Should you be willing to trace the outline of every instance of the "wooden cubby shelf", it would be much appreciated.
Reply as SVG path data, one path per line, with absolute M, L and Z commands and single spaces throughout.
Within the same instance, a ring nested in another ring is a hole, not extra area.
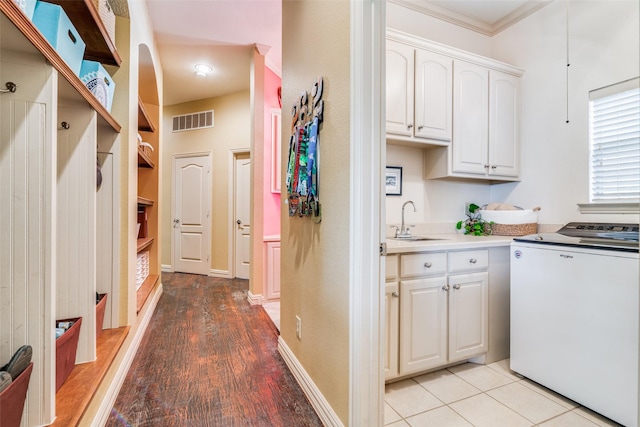
M 85 59 L 101 62 L 103 64 L 120 66 L 122 61 L 113 42 L 108 34 L 106 29 L 92 0 L 77 1 L 61 0 L 46 0 L 47 2 L 60 5 L 73 23 L 79 34 L 86 44 L 85 54 L 84 55 Z
M 111 329 L 105 329 L 97 340 L 97 360 L 92 362 L 76 365 L 68 378 L 56 394 L 56 419 L 52 426 L 76 426 L 92 400 L 94 395 L 121 347 L 129 331 L 130 326 Z
M 155 287 L 159 280 L 159 275 L 149 275 L 142 285 L 137 291 L 137 308 L 136 313 L 140 313 L 144 305 L 152 291 Z
M 153 200 L 138 196 L 137 200 L 137 204 L 139 205 L 146 206 L 152 206 L 154 205 L 154 201 Z
M 97 99 L 65 62 L 47 40 L 12 0 L 4 0 L 0 2 L 0 9 L 25 37 L 52 65 L 60 74 L 91 106 L 105 122 L 117 132 L 120 132 L 121 126 L 110 113 Z M 28 83 L 15 81 L 18 87 L 22 84 L 27 85 Z M 71 20 L 76 26 L 76 21 Z M 85 0 L 85 2 L 91 2 L 91 0 Z M 68 3 L 63 0 L 62 3 Z
M 140 167 L 153 169 L 155 166 L 154 162 L 150 159 L 150 158 L 142 149 L 142 147 L 138 146 L 138 166 Z
M 137 239 L 137 251 L 138 253 L 145 249 L 153 243 L 154 239 L 153 237 L 145 237 L 147 238 L 143 238 Z
M 147 111 L 142 100 L 138 97 L 138 128 L 140 131 L 155 132 L 156 128 Z

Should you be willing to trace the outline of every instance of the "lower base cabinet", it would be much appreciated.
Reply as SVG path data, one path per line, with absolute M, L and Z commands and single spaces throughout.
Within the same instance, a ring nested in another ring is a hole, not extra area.
M 386 314 L 385 380 L 416 373 L 484 354 L 488 351 L 489 335 L 489 287 L 488 250 L 479 250 L 442 253 L 411 254 L 396 256 L 393 262 L 398 262 L 401 280 L 394 282 L 392 277 L 387 277 L 385 306 Z M 408 275 L 426 277 L 404 278 Z M 438 271 L 433 276 L 429 276 L 430 271 Z

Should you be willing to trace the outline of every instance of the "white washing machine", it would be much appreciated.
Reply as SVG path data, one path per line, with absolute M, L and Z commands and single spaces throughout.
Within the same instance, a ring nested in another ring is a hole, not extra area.
M 530 379 L 615 421 L 629 427 L 639 427 L 640 372 L 640 305 L 638 224 L 569 223 L 556 233 L 538 234 L 516 238 L 511 245 L 511 369 Z

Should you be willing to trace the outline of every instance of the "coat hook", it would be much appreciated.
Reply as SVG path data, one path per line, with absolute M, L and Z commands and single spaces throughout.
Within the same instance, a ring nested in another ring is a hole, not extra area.
M 7 82 L 5 86 L 7 88 L 5 89 L 0 89 L 0 93 L 15 93 L 17 89 L 17 85 L 15 83 L 11 82 Z
M 61 127 L 66 130 L 68 130 L 70 128 L 70 124 L 68 122 L 64 121 L 62 122 L 61 123 Z

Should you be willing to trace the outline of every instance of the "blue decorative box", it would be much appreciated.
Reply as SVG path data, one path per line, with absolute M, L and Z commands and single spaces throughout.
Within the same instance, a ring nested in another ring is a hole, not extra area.
M 79 75 L 85 50 L 85 44 L 63 9 L 59 6 L 42 1 L 38 1 L 34 11 L 33 20 L 34 24 L 76 75 Z
M 30 20 L 34 19 L 33 18 L 34 12 L 36 6 L 37 0 L 13 0 L 29 19 Z
M 94 95 L 103 106 L 110 112 L 111 110 L 115 88 L 115 83 L 109 74 L 99 62 L 83 60 L 79 76 L 81 80 Z

